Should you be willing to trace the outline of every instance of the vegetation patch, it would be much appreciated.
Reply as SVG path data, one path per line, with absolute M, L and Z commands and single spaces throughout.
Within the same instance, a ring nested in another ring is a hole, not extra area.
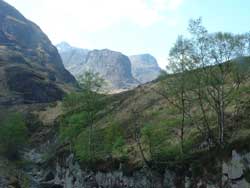
M 11 114 L 8 114 L 2 121 L 1 119 L 0 134 L 0 152 L 4 155 L 9 159 L 18 159 L 20 150 L 27 142 L 28 138 L 28 130 L 26 126 L 25 121 L 21 114 L 15 113 Z

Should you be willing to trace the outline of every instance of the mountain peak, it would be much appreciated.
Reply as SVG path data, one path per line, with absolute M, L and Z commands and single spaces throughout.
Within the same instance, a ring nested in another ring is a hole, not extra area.
M 60 51 L 67 51 L 73 48 L 72 47 L 69 43 L 68 43 L 64 41 L 62 42 L 61 42 L 58 44 L 56 46 L 59 52 Z
M 93 70 L 91 71 L 97 72 L 110 84 L 112 89 L 117 89 L 132 88 L 138 85 L 138 80 L 142 83 L 149 82 L 157 78 L 161 70 L 158 65 L 157 61 L 151 54 L 147 53 L 133 56 L 129 57 L 119 52 L 108 49 L 101 49 L 87 50 L 73 47 L 69 48 L 65 48 L 69 45 L 62 43 L 56 46 L 57 47 L 63 60 L 63 62 L 66 67 L 71 73 L 77 77 L 81 75 L 88 70 Z M 61 50 L 60 48 L 64 48 L 66 50 Z
M 146 54 L 142 54 L 134 55 L 130 56 L 130 58 L 131 62 L 136 64 L 137 63 L 142 63 L 147 65 L 148 64 L 154 64 L 155 66 L 159 66 L 158 65 L 157 61 L 155 57 L 148 53 L 144 53 Z
M 133 55 L 129 57 L 132 65 L 132 69 L 133 75 L 136 79 L 142 83 L 150 82 L 151 81 L 157 78 L 160 74 L 161 70 L 155 57 L 148 53 L 145 54 Z

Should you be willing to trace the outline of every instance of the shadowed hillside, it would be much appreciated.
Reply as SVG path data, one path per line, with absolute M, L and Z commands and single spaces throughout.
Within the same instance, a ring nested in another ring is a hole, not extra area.
M 39 27 L 21 15 L 17 10 L 1 0 L 0 3 L 0 70 L 0 103 L 3 104 L 22 103 L 41 102 L 51 102 L 62 98 L 65 92 L 72 90 L 72 88 L 76 86 L 76 82 L 74 78 L 64 67 L 56 48 L 51 43 L 47 36 L 43 33 Z

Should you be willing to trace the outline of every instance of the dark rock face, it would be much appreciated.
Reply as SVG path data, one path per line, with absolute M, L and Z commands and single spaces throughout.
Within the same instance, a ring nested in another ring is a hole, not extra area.
M 76 80 L 64 67 L 57 50 L 51 43 L 47 36 L 43 33 L 39 27 L 24 17 L 14 8 L 1 0 L 0 1 L 0 91 L 0 97 L 8 97 L 11 95 L 25 101 L 36 102 L 49 102 L 61 99 L 63 94 L 66 90 L 73 89 L 76 85 Z
M 13 68 L 8 68 L 6 71 L 8 80 L 7 81 L 10 90 L 19 93 L 22 97 L 23 95 L 24 103 L 31 103 L 35 101 L 44 102 L 50 102 L 55 101 L 59 99 L 62 99 L 63 95 L 63 91 L 58 88 L 53 82 L 46 82 L 43 77 L 30 71 L 17 67 L 11 67 Z
M 152 55 L 148 54 L 143 54 L 139 55 L 129 56 L 131 63 L 132 67 L 132 71 L 133 75 L 139 82 L 144 83 L 149 82 L 155 79 L 160 75 L 161 69 L 158 64 L 157 61 Z

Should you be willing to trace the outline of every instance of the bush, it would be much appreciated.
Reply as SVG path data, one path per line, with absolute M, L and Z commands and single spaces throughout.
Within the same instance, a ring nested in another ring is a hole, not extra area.
M 92 136 L 91 144 L 89 141 L 90 135 L 90 133 L 91 135 L 89 126 L 88 128 L 84 129 L 75 141 L 74 146 L 75 151 L 76 155 L 80 161 L 87 164 L 87 163 L 92 164 L 90 163 L 95 162 L 104 159 L 106 155 L 104 142 L 103 141 L 104 136 L 102 131 L 98 130 L 96 130 Z
M 119 124 L 114 123 L 112 122 L 109 126 L 103 129 L 99 128 L 94 128 L 91 144 L 89 143 L 90 129 L 89 127 L 84 128 L 81 132 L 76 139 L 74 143 L 74 148 L 77 156 L 80 161 L 86 163 L 90 162 L 94 162 L 102 160 L 105 160 L 106 158 L 111 156 L 118 159 L 121 159 L 126 157 L 126 153 L 124 149 L 125 141 L 123 134 L 123 132 Z M 92 149 L 92 152 L 90 152 L 90 149 Z
M 74 141 L 81 132 L 87 125 L 86 122 L 87 122 L 86 119 L 87 117 L 86 112 L 80 112 L 82 113 L 78 113 L 70 115 L 64 118 L 61 123 L 60 132 L 60 138 L 64 141 Z
M 123 158 L 126 154 L 125 150 L 124 152 L 125 141 L 123 129 L 122 129 L 120 124 L 115 122 L 110 121 L 112 122 L 110 124 L 104 131 L 104 141 L 106 153 L 110 154 L 115 157 L 119 158 Z
M 17 159 L 19 156 L 19 152 L 22 147 L 27 143 L 28 136 L 28 132 L 24 119 L 21 114 L 15 113 L 11 114 L 8 114 L 6 118 L 0 121 L 0 152 L 8 158 L 11 159 Z

